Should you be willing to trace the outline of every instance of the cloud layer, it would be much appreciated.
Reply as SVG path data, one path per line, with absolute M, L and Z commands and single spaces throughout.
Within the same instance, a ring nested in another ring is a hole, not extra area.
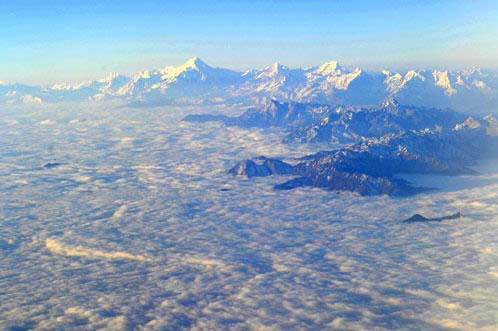
M 239 159 L 260 155 L 297 157 L 315 152 L 324 146 L 283 145 L 281 131 L 227 129 L 215 124 L 198 126 L 179 122 L 184 115 L 200 109 L 87 109 L 78 106 L 60 109 L 5 109 L 1 120 L 0 171 L 0 329 L 13 330 L 341 330 L 493 330 L 496 324 L 498 247 L 496 243 L 498 177 L 481 169 L 481 177 L 416 178 L 412 180 L 441 184 L 442 190 L 406 199 L 395 199 L 383 196 L 370 198 L 348 193 L 338 194 L 315 189 L 299 189 L 288 192 L 272 191 L 271 186 L 283 178 L 244 179 L 227 176 L 225 171 Z M 416 213 L 434 216 L 461 211 L 463 219 L 432 224 L 403 224 L 399 221 Z M 58 162 L 62 165 L 49 169 L 41 167 L 48 162 Z M 50 118 L 51 125 L 39 124 Z

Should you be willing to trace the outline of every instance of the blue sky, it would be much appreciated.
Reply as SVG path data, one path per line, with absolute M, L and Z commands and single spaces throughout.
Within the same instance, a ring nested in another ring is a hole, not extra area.
M 265 66 L 276 61 L 294 67 L 314 65 L 334 59 L 346 64 L 375 69 L 386 67 L 397 69 L 409 67 L 467 67 L 471 66 L 498 67 L 498 1 L 424 1 L 283 1 L 134 1 L 1 0 L 0 8 L 0 81 L 48 84 L 59 81 L 75 81 L 97 78 L 109 72 L 131 73 L 143 69 L 181 63 L 191 56 L 198 56 L 213 65 L 241 69 Z

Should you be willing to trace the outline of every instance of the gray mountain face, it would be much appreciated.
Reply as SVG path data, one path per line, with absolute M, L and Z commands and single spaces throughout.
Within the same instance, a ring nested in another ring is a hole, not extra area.
M 142 106 L 160 106 L 168 104 L 199 104 L 206 105 L 215 103 L 252 105 L 265 103 L 272 99 L 288 102 L 316 103 L 338 105 L 370 106 L 379 104 L 390 98 L 396 98 L 400 103 L 420 107 L 450 108 L 471 113 L 486 113 L 498 111 L 498 72 L 480 69 L 447 71 L 433 70 L 409 70 L 405 72 L 371 72 L 356 68 L 349 71 L 333 60 L 317 67 L 305 68 L 289 68 L 277 63 L 260 70 L 251 70 L 244 72 L 210 66 L 198 58 L 193 58 L 178 67 L 171 66 L 154 70 L 145 70 L 131 77 L 114 74 L 99 80 L 74 85 L 58 84 L 49 87 L 29 86 L 21 84 L 0 84 L 0 102 L 19 103 L 40 103 L 64 101 L 103 100 L 117 100 L 131 105 Z
M 285 140 L 299 142 L 325 142 L 346 143 L 357 142 L 366 139 L 379 138 L 389 133 L 400 133 L 411 130 L 420 130 L 427 129 L 436 130 L 439 128 L 451 128 L 465 119 L 465 115 L 450 111 L 431 108 L 407 106 L 402 106 L 394 102 L 386 104 L 379 108 L 353 108 L 351 109 L 337 108 L 336 111 L 325 115 L 320 121 L 316 122 L 309 126 L 305 126 L 291 131 Z
M 237 126 L 246 128 L 255 127 L 263 128 L 276 127 L 286 128 L 290 130 L 309 126 L 322 120 L 328 114 L 335 112 L 335 107 L 326 105 L 297 103 L 281 103 L 275 100 L 272 100 L 265 105 L 258 107 L 253 107 L 248 109 L 241 115 L 236 117 L 232 117 L 220 115 L 189 115 L 184 118 L 185 121 L 194 122 L 199 122 L 220 121 L 229 126 Z
M 252 160 L 245 160 L 237 164 L 236 166 L 229 170 L 229 173 L 233 175 L 244 175 L 250 178 L 253 177 L 263 177 L 272 175 L 276 174 L 279 175 L 292 174 L 296 173 L 296 169 L 292 166 L 286 163 L 276 159 L 272 159 L 261 156 Z
M 407 219 L 403 220 L 403 223 L 410 223 L 431 222 L 441 222 L 447 220 L 451 220 L 460 219 L 461 217 L 461 212 L 460 214 L 459 212 L 454 214 L 446 216 L 429 218 L 419 214 L 416 214 L 411 217 Z
M 468 116 L 453 111 L 431 108 L 404 106 L 391 99 L 380 107 L 331 106 L 327 105 L 295 103 L 282 103 L 272 100 L 267 105 L 257 108 L 251 108 L 238 117 L 234 117 L 210 115 L 189 115 L 183 120 L 193 122 L 220 121 L 229 126 L 252 127 L 279 127 L 287 129 L 288 135 L 283 142 L 319 143 L 327 142 L 340 143 L 354 143 L 382 137 L 388 134 L 398 134 L 407 131 L 429 129 L 435 131 L 443 129 L 451 129 L 456 125 L 464 121 Z
M 318 187 L 336 191 L 353 191 L 365 195 L 387 194 L 394 196 L 403 196 L 420 193 L 428 190 L 428 188 L 413 187 L 408 182 L 395 178 L 401 174 L 430 174 L 451 175 L 472 174 L 476 173 L 468 167 L 481 159 L 498 157 L 498 136 L 495 132 L 496 119 L 490 116 L 480 119 L 469 117 L 462 122 L 455 125 L 449 120 L 455 120 L 461 115 L 450 111 L 436 113 L 435 110 L 429 117 L 437 123 L 446 124 L 433 129 L 405 129 L 400 132 L 398 117 L 385 115 L 382 130 L 383 136 L 379 138 L 361 137 L 360 142 L 338 150 L 321 152 L 304 157 L 297 165 L 291 165 L 278 160 L 261 157 L 254 160 L 244 160 L 229 171 L 232 175 L 245 175 L 249 177 L 279 174 L 298 176 L 286 182 L 275 186 L 276 189 L 289 189 L 305 186 Z M 412 122 L 416 127 L 427 115 L 425 111 L 411 110 Z M 393 108 L 382 108 L 374 118 L 383 117 L 378 114 L 391 113 Z M 357 132 L 354 126 L 346 126 L 351 130 Z M 408 108 L 396 106 L 402 111 Z M 364 126 L 369 122 L 363 122 Z

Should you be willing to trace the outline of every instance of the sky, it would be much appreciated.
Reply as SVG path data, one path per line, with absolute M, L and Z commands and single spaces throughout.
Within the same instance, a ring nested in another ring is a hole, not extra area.
M 1 0 L 0 5 L 0 81 L 39 84 L 49 84 L 57 82 L 74 82 L 99 78 L 111 72 L 130 74 L 141 70 L 179 64 L 196 55 L 211 65 L 236 69 L 261 68 L 277 61 L 292 67 L 305 67 L 336 59 L 343 64 L 373 69 L 388 68 L 397 70 L 416 67 L 458 68 L 475 66 L 498 68 L 498 0 L 476 1 L 443 0 L 393 1 L 283 1 L 192 1 L 72 0 Z

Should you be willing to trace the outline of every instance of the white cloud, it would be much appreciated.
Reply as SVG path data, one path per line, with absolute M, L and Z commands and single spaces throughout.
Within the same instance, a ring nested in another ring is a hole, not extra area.
M 230 177 L 224 171 L 240 159 L 260 154 L 303 156 L 313 147 L 280 145 L 278 132 L 269 133 L 259 130 L 228 129 L 215 125 L 179 125 L 185 111 L 167 108 L 152 109 L 89 109 L 83 108 L 5 111 L 5 122 L 16 119 L 17 125 L 6 130 L 0 151 L 0 219 L 0 286 L 7 293 L 0 302 L 0 328 L 47 330 L 160 330 L 238 330 L 261 328 L 299 330 L 392 330 L 406 324 L 424 330 L 454 326 L 476 330 L 492 330 L 496 308 L 497 252 L 498 182 L 487 174 L 472 180 L 464 178 L 445 179 L 450 188 L 410 198 L 363 197 L 350 193 L 339 194 L 308 188 L 284 192 L 271 190 L 282 178 L 272 177 L 249 180 Z M 462 211 L 463 219 L 425 224 L 402 224 L 401 220 L 416 213 L 437 216 Z M 45 160 L 62 161 L 68 165 L 55 171 L 36 170 Z M 120 148 L 121 137 L 139 137 L 130 148 Z M 38 124 L 48 118 L 58 124 L 56 132 Z M 443 178 L 427 178 L 427 182 L 444 183 Z
M 144 255 L 136 255 L 124 252 L 118 251 L 105 251 L 79 246 L 71 246 L 64 244 L 53 238 L 48 238 L 50 239 L 46 239 L 45 244 L 46 248 L 52 253 L 71 257 L 82 257 L 102 259 L 124 259 L 141 261 L 145 262 L 152 260 Z

